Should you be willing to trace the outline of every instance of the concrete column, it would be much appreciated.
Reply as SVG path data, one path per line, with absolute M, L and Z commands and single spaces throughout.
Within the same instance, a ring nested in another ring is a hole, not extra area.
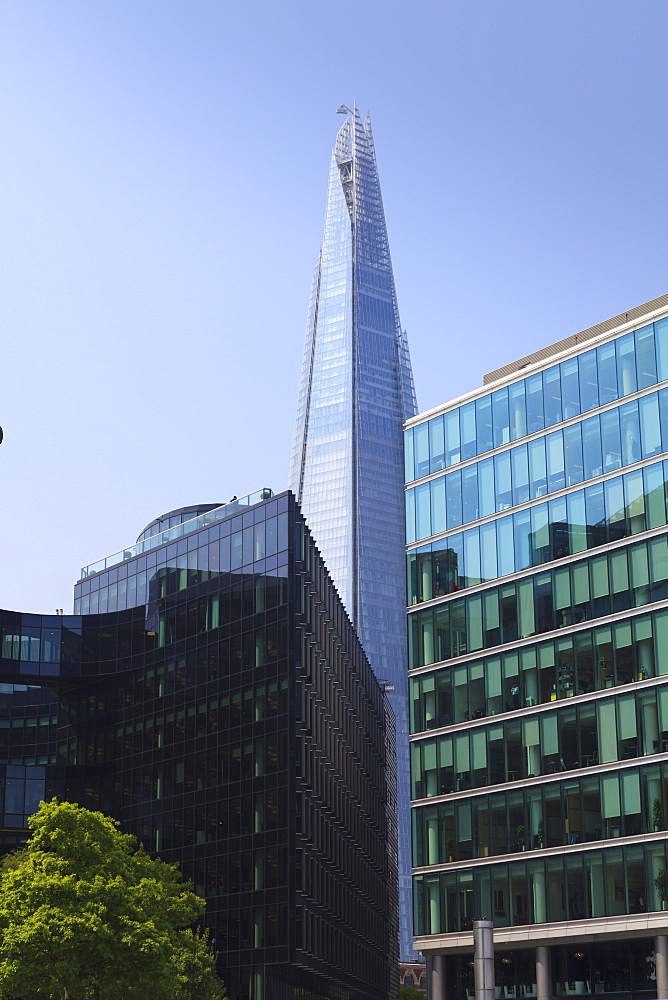
M 495 1000 L 494 953 L 493 922 L 488 920 L 473 920 L 475 1000 Z
M 446 1000 L 446 992 L 445 959 L 443 955 L 427 955 L 426 961 L 427 983 L 427 994 L 428 1000 Z
M 537 1000 L 552 1000 L 553 989 L 552 982 L 551 955 L 550 947 L 546 946 L 538 946 L 536 949 L 536 974 Z
M 656 969 L 657 1000 L 668 1000 L 668 936 L 662 935 L 657 935 L 654 940 L 655 963 Z

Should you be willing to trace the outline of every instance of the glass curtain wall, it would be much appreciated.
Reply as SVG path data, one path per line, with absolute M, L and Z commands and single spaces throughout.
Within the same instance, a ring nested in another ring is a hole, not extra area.
M 379 680 L 386 682 L 397 725 L 397 746 L 402 960 L 412 960 L 410 869 L 410 811 L 408 781 L 408 727 L 406 685 L 404 540 L 405 520 L 403 494 L 403 422 L 417 412 L 406 336 L 401 329 L 370 121 L 354 109 L 339 130 L 330 166 L 325 233 L 317 263 L 310 307 L 289 481 Z
M 447 935 L 470 931 L 475 914 L 490 914 L 502 948 L 513 945 L 504 928 L 527 927 L 528 940 L 551 946 L 549 923 L 604 918 L 597 949 L 551 947 L 554 985 L 560 994 L 650 989 L 649 952 L 638 968 L 599 967 L 617 918 L 633 919 L 665 909 L 667 897 L 668 661 L 668 316 L 638 309 L 638 327 L 529 374 L 444 411 L 407 428 L 406 450 L 407 570 L 415 932 L 428 954 L 430 935 L 440 935 L 435 953 L 448 953 Z M 535 953 L 528 965 L 511 951 L 497 955 L 496 997 L 536 996 Z M 470 992 L 469 960 L 451 959 L 461 997 Z

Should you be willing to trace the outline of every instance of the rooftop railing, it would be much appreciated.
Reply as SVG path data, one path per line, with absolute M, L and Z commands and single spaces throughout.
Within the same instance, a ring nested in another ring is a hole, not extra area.
M 177 540 L 193 532 L 214 524 L 273 496 L 273 491 L 269 488 L 265 488 L 240 498 L 236 498 L 225 504 L 190 519 L 134 544 L 92 564 L 82 568 L 80 580 L 84 580 L 99 573 L 152 550 L 166 543 Z

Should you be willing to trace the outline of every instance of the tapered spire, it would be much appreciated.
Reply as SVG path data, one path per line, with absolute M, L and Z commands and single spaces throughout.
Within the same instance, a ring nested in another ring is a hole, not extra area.
M 289 481 L 377 676 L 393 688 L 391 699 L 397 720 L 400 815 L 408 814 L 408 775 L 405 618 L 403 422 L 417 412 L 407 341 L 400 322 L 370 119 L 342 105 L 346 117 L 337 134 L 331 158 L 324 234 L 313 280 Z M 409 830 L 400 828 L 400 872 L 404 875 L 402 953 L 407 958 L 411 952 Z

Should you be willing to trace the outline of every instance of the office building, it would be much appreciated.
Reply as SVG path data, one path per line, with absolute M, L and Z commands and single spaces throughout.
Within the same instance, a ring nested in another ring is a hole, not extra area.
M 1 612 L 0 770 L 5 781 L 1 838 L 6 849 L 26 838 L 26 819 L 42 798 L 56 795 L 111 814 L 148 849 L 178 865 L 208 902 L 205 917 L 231 1000 L 286 1000 L 297 995 L 336 1000 L 386 1000 L 396 976 L 397 877 L 393 795 L 393 725 L 383 689 L 375 678 L 293 497 L 264 491 L 220 507 L 189 507 L 153 521 L 132 546 L 84 569 L 75 590 L 75 614 L 55 617 Z
M 387 684 L 397 723 L 401 952 L 403 960 L 414 958 L 412 948 L 410 870 L 410 810 L 406 679 L 402 422 L 417 412 L 406 336 L 401 329 L 370 121 L 343 107 L 347 119 L 339 130 L 331 159 L 324 238 L 317 261 L 309 315 L 289 481 L 377 677 Z
M 496 997 L 552 997 L 566 994 L 668 997 L 668 528 L 668 294 L 487 375 L 482 388 L 409 421 L 406 433 L 410 688 L 416 946 L 426 954 L 436 1000 L 473 996 L 472 921 L 478 917 L 494 921 Z

